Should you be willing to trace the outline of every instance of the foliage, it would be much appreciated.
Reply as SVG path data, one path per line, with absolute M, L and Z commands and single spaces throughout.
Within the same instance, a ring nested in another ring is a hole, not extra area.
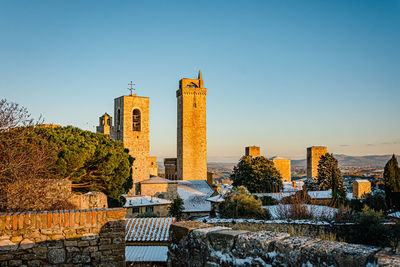
M 360 199 L 351 199 L 348 203 L 349 208 L 351 208 L 351 210 L 359 212 L 363 209 L 364 205 L 364 201 Z
M 182 218 L 183 214 L 184 206 L 184 201 L 180 197 L 176 197 L 178 198 L 174 199 L 172 203 L 169 208 L 169 215 L 176 218 L 178 221 Z
M 386 210 L 385 195 L 384 193 L 377 193 L 373 194 L 366 194 L 364 204 L 368 206 L 370 208 L 376 211 L 384 211 Z
M 228 218 L 264 218 L 271 216 L 265 212 L 262 207 L 262 203 L 260 199 L 256 199 L 254 196 L 249 194 L 245 186 L 234 187 L 231 192 L 225 195 L 225 201 L 220 204 L 220 211 L 221 217 Z
M 113 140 L 107 135 L 86 131 L 70 126 L 66 127 L 44 128 L 34 128 L 37 138 L 42 138 L 43 142 L 46 142 L 58 151 L 57 158 L 55 164 L 55 171 L 58 177 L 72 181 L 76 190 L 87 192 L 88 191 L 102 191 L 108 196 L 110 204 L 116 203 L 118 206 L 122 205 L 121 196 L 123 193 L 127 193 L 130 188 L 129 178 L 131 180 L 131 167 L 133 159 L 124 148 L 122 142 Z
M 243 156 L 240 160 L 237 166 L 235 166 L 232 175 L 231 173 L 231 178 L 233 181 L 233 186 L 245 186 L 250 192 L 255 193 L 274 192 L 278 192 L 282 190 L 282 179 L 279 171 L 275 168 L 274 163 L 270 160 L 264 157 L 258 157 L 254 158 L 247 156 Z
M 400 192 L 400 168 L 397 159 L 394 154 L 390 160 L 389 160 L 385 166 L 384 170 L 384 174 L 383 174 L 385 186 L 386 200 L 389 207 L 397 206 L 397 208 L 400 208 L 400 204 L 397 198 L 393 195 Z
M 26 109 L 15 103 L 8 102 L 6 99 L 0 100 L 0 211 L 25 211 L 26 209 L 35 210 L 48 210 L 58 208 L 68 208 L 70 205 L 66 196 L 58 195 L 51 199 L 46 199 L 47 193 L 44 186 L 51 182 L 50 180 L 57 178 L 54 172 L 55 160 L 57 152 L 54 148 L 36 138 L 32 129 L 43 121 L 42 120 L 34 121 Z
M 151 212 L 147 212 L 140 214 L 136 215 L 136 218 L 146 218 L 155 217 L 159 217 L 159 215 L 155 213 L 150 211 Z
M 267 206 L 276 205 L 278 203 L 277 200 L 270 196 L 263 196 L 259 199 L 261 199 L 262 203 L 263 206 Z
M 338 166 L 338 162 L 336 158 L 331 153 L 327 153 L 321 156 L 318 166 L 317 184 L 318 184 L 320 190 L 327 190 L 332 189 L 332 195 L 333 199 L 340 199 L 344 200 L 346 197 L 346 190 L 344 181 L 340 170 Z
M 353 233 L 354 242 L 369 245 L 386 246 L 390 245 L 390 240 L 392 235 L 392 231 L 390 227 L 386 225 L 382 224 L 383 220 L 383 215 L 382 211 L 375 211 L 365 206 L 361 212 L 357 213 L 356 218 L 357 227 L 354 229 Z

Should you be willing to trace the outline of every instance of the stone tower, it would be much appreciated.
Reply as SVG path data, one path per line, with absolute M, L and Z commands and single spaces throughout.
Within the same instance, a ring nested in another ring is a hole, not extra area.
M 206 101 L 207 89 L 204 87 L 201 73 L 199 70 L 198 78 L 194 79 L 182 78 L 179 83 L 179 88 L 176 93 L 177 99 L 177 180 L 207 180 L 207 149 L 206 126 Z
M 129 149 L 129 154 L 135 159 L 132 166 L 132 177 L 134 185 L 132 189 L 133 193 L 137 193 L 138 186 L 134 186 L 139 182 L 150 178 L 150 164 L 149 151 L 150 147 L 149 134 L 149 97 L 141 97 L 134 95 L 122 96 L 114 99 L 114 116 L 115 120 L 114 129 L 114 139 L 123 142 L 125 148 Z
M 99 126 L 96 127 L 96 132 L 108 135 L 112 135 L 113 128 L 112 125 L 112 117 L 108 114 L 106 113 L 100 117 L 99 118 Z
M 309 179 L 313 179 L 317 177 L 318 173 L 318 164 L 321 156 L 326 154 L 327 152 L 327 147 L 321 146 L 313 146 L 308 148 L 307 149 L 307 178 Z
M 276 169 L 280 172 L 282 178 L 282 182 L 291 182 L 291 160 L 282 157 L 276 156 L 269 159 L 272 160 Z
M 260 157 L 260 147 L 254 146 L 250 146 L 245 148 L 245 156 L 249 156 L 253 158 Z

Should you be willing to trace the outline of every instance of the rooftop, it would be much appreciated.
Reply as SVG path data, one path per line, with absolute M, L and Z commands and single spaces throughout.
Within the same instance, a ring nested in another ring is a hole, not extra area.
M 176 183 L 176 181 L 172 181 L 167 179 L 155 176 L 155 177 L 139 182 L 142 184 L 154 184 L 171 183 Z
M 167 254 L 168 250 L 168 246 L 126 246 L 125 249 L 125 261 L 128 262 L 166 262 L 168 257 Z
M 168 200 L 150 196 L 125 196 L 126 200 L 127 200 L 124 206 L 125 208 L 130 207 L 138 207 L 149 206 L 162 205 L 166 205 L 172 203 L 172 202 Z
M 146 242 L 168 242 L 169 232 L 170 225 L 176 221 L 176 219 L 171 217 L 159 217 L 155 218 L 131 218 L 125 219 L 126 223 L 126 231 L 125 242 L 139 242 L 141 243 Z
M 214 191 L 205 180 L 178 180 L 178 196 L 184 200 L 184 212 L 206 212 L 211 211 L 211 203 L 207 200 L 214 192 Z

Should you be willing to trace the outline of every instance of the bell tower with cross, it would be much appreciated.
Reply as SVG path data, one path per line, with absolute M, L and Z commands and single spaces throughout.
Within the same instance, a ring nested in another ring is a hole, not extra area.
M 135 159 L 132 166 L 132 176 L 134 185 L 131 191 L 134 195 L 138 193 L 138 187 L 137 183 L 150 178 L 150 160 L 149 117 L 149 97 L 141 97 L 133 93 L 135 84 L 132 81 L 128 83 L 130 94 L 128 95 L 124 95 L 114 99 L 114 139 L 122 141 L 125 148 L 129 149 L 129 154 Z

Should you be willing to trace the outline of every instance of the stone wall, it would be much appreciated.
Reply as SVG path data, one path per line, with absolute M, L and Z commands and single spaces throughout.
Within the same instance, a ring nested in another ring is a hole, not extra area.
M 93 192 L 83 193 L 74 193 L 71 197 L 70 202 L 78 209 L 87 209 L 104 208 L 108 208 L 107 197 L 104 193 L 97 191 Z
M 198 222 L 178 222 L 170 227 L 170 241 L 168 256 L 168 266 L 284 266 L 349 266 L 353 267 L 364 266 L 398 266 L 400 262 L 399 258 L 387 256 L 385 251 L 377 247 L 366 246 L 341 242 L 325 241 L 319 239 L 306 237 L 290 237 L 289 234 L 264 231 L 256 232 L 249 232 L 242 230 L 233 230 L 227 227 L 215 226 Z
M 40 266 L 44 265 L 61 266 L 125 266 L 125 219 L 125 209 L 119 208 L 117 209 L 75 210 L 56 211 L 13 213 L 0 214 L 0 266 Z

